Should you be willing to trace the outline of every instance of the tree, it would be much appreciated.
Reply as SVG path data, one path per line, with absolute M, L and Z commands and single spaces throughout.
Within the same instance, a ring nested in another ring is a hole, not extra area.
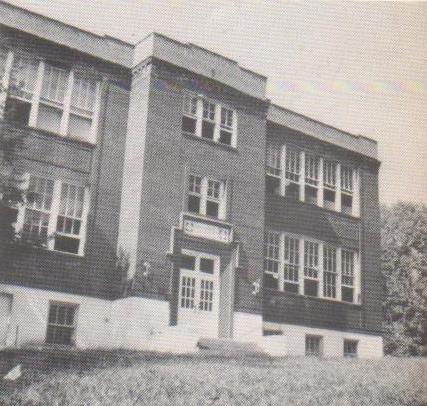
M 427 206 L 420 204 L 399 202 L 391 207 L 382 207 L 381 226 L 382 252 L 382 272 L 386 280 L 386 295 L 383 305 L 384 310 L 385 352 L 396 355 L 427 355 L 427 320 L 425 311 L 427 303 Z
M 24 136 L 20 133 L 14 127 L 9 125 L 2 119 L 0 121 L 0 249 L 6 245 L 17 240 L 18 236 L 15 230 L 14 224 L 16 220 L 17 212 L 17 205 L 22 204 L 26 196 L 25 181 L 20 174 L 18 167 L 18 153 L 24 149 Z M 14 112 L 10 108 L 6 107 L 4 101 L 7 97 L 1 97 L 0 108 L 0 117 L 6 117 Z M 0 95 L 4 96 L 7 91 L 0 82 Z

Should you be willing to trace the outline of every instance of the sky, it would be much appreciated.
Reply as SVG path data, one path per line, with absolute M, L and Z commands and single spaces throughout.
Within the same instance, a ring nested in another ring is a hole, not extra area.
M 243 0 L 94 0 L 8 0 L 8 2 L 100 34 L 108 34 L 134 43 L 154 30 L 183 42 L 191 42 L 238 61 L 241 66 L 251 69 L 268 77 L 267 96 L 272 102 L 355 134 L 360 134 L 375 139 L 379 145 L 379 158 L 382 162 L 380 173 L 380 201 L 389 205 L 399 200 L 427 202 L 427 3 L 405 2 L 340 2 L 334 3 Z

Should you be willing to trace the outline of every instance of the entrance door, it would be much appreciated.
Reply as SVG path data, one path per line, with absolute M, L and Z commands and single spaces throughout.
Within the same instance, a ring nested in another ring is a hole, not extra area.
M 10 324 L 10 320 L 12 308 L 12 295 L 7 294 L 3 293 L 0 293 L 0 348 L 6 344 L 7 337 L 9 333 Z
M 194 251 L 182 250 L 183 256 L 183 260 L 182 267 L 180 271 L 180 283 L 178 308 L 178 325 L 189 333 L 209 337 L 218 337 L 219 290 L 219 257 Z

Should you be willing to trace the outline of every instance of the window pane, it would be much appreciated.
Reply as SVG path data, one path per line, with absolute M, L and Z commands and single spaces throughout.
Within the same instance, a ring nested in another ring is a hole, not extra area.
M 79 249 L 80 241 L 78 238 L 74 238 L 61 235 L 56 235 L 55 238 L 55 244 L 54 249 L 60 251 L 71 253 L 78 254 Z
M 46 64 L 43 79 L 42 89 L 41 93 L 41 97 L 47 100 L 61 104 L 63 103 L 68 81 L 69 72 L 59 68 Z
M 304 294 L 308 296 L 318 297 L 318 281 L 307 279 L 305 279 L 304 282 Z
M 215 217 L 217 218 L 219 214 L 219 204 L 216 202 L 211 201 L 207 201 L 206 208 L 206 215 L 210 216 Z
M 195 116 L 197 112 L 197 97 L 186 95 L 184 96 L 183 111 L 184 113 L 190 115 Z
M 266 193 L 269 195 L 280 195 L 280 178 L 275 177 L 267 175 L 266 178 Z
M 231 145 L 232 139 L 232 133 L 228 131 L 224 130 L 220 130 L 220 135 L 219 142 L 226 145 Z
M 264 237 L 264 272 L 272 273 L 277 277 L 279 269 L 279 255 L 280 233 L 267 231 Z
M 308 203 L 313 204 L 317 204 L 317 195 L 318 191 L 317 188 L 312 187 L 310 186 L 306 186 L 305 189 L 305 201 Z
M 358 351 L 358 341 L 345 339 L 344 342 L 344 356 L 347 357 L 357 357 Z
M 210 139 L 213 140 L 214 136 L 214 132 L 215 124 L 210 122 L 204 121 L 203 120 L 202 127 L 202 132 L 201 136 L 204 138 Z
M 34 90 L 35 82 L 37 77 L 37 73 L 38 67 L 39 62 L 34 59 L 21 56 L 15 54 L 13 64 L 11 75 L 11 79 L 10 88 L 11 93 L 30 100 Z
M 348 214 L 352 214 L 352 200 L 353 200 L 351 195 L 345 194 L 343 193 L 341 197 L 341 200 L 342 212 Z
M 200 197 L 192 195 L 189 195 L 188 198 L 188 211 L 195 213 L 200 213 Z
M 298 284 L 286 282 L 284 282 L 284 291 L 287 292 L 293 293 L 297 294 L 298 292 Z
M 194 270 L 195 268 L 195 262 L 196 258 L 193 256 L 186 255 L 182 255 L 181 260 L 181 268 L 187 269 L 190 270 Z
M 213 121 L 215 120 L 215 104 L 209 102 L 205 100 L 203 102 L 203 118 L 206 119 Z
M 342 301 L 353 303 L 354 301 L 354 289 L 350 287 L 344 286 L 342 286 Z
M 201 190 L 201 177 L 192 175 L 190 175 L 189 180 L 189 191 L 193 192 L 194 193 L 200 194 Z
M 265 273 L 264 276 L 264 288 L 273 289 L 277 290 L 278 288 L 278 280 L 277 276 L 273 275 L 269 273 Z
M 94 108 L 95 101 L 96 95 L 96 81 L 85 77 L 76 73 L 74 76 L 73 87 L 71 102 L 71 106 L 87 112 L 93 112 Z
M 200 261 L 200 271 L 205 273 L 212 274 L 214 273 L 214 260 L 206 258 L 201 258 Z
M 197 133 L 196 132 L 196 119 L 191 117 L 183 116 L 182 119 L 182 131 L 193 134 Z
M 61 120 L 62 116 L 62 110 L 57 108 L 40 104 L 39 109 L 37 120 L 37 127 L 50 132 L 59 133 Z
M 306 356 L 321 356 L 322 354 L 322 337 L 318 336 L 314 336 L 306 335 L 306 352 L 305 350 Z
M 5 119 L 21 126 L 26 126 L 29 124 L 29 120 L 31 108 L 31 103 L 23 101 L 9 97 L 6 102 L 5 111 Z
M 335 207 L 335 191 L 327 189 L 324 189 L 324 207 L 328 209 L 334 209 Z
M 73 114 L 70 114 L 69 119 L 68 131 L 68 135 L 72 138 L 83 140 L 87 140 L 90 138 L 92 125 L 92 120 L 90 119 Z

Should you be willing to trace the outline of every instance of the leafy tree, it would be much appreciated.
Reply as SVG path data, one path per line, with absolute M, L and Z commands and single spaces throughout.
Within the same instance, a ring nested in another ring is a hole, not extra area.
M 24 185 L 25 185 L 24 179 L 20 175 L 18 154 L 24 147 L 24 135 L 20 132 L 14 126 L 8 125 L 6 121 L 0 119 L 0 250 L 9 243 L 17 241 L 19 236 L 16 234 L 14 224 L 16 220 L 17 213 L 16 206 L 24 201 L 26 193 Z M 5 103 L 0 101 L 0 117 L 6 117 L 10 114 L 13 114 L 12 108 L 6 108 Z M 0 95 L 2 95 L 7 91 L 0 82 Z
M 427 355 L 427 320 L 426 316 L 427 294 L 427 206 L 420 204 L 399 202 L 391 207 L 382 207 L 381 226 L 382 248 L 382 271 L 386 281 L 386 296 L 383 304 L 384 310 L 385 348 L 386 353 L 397 355 Z

